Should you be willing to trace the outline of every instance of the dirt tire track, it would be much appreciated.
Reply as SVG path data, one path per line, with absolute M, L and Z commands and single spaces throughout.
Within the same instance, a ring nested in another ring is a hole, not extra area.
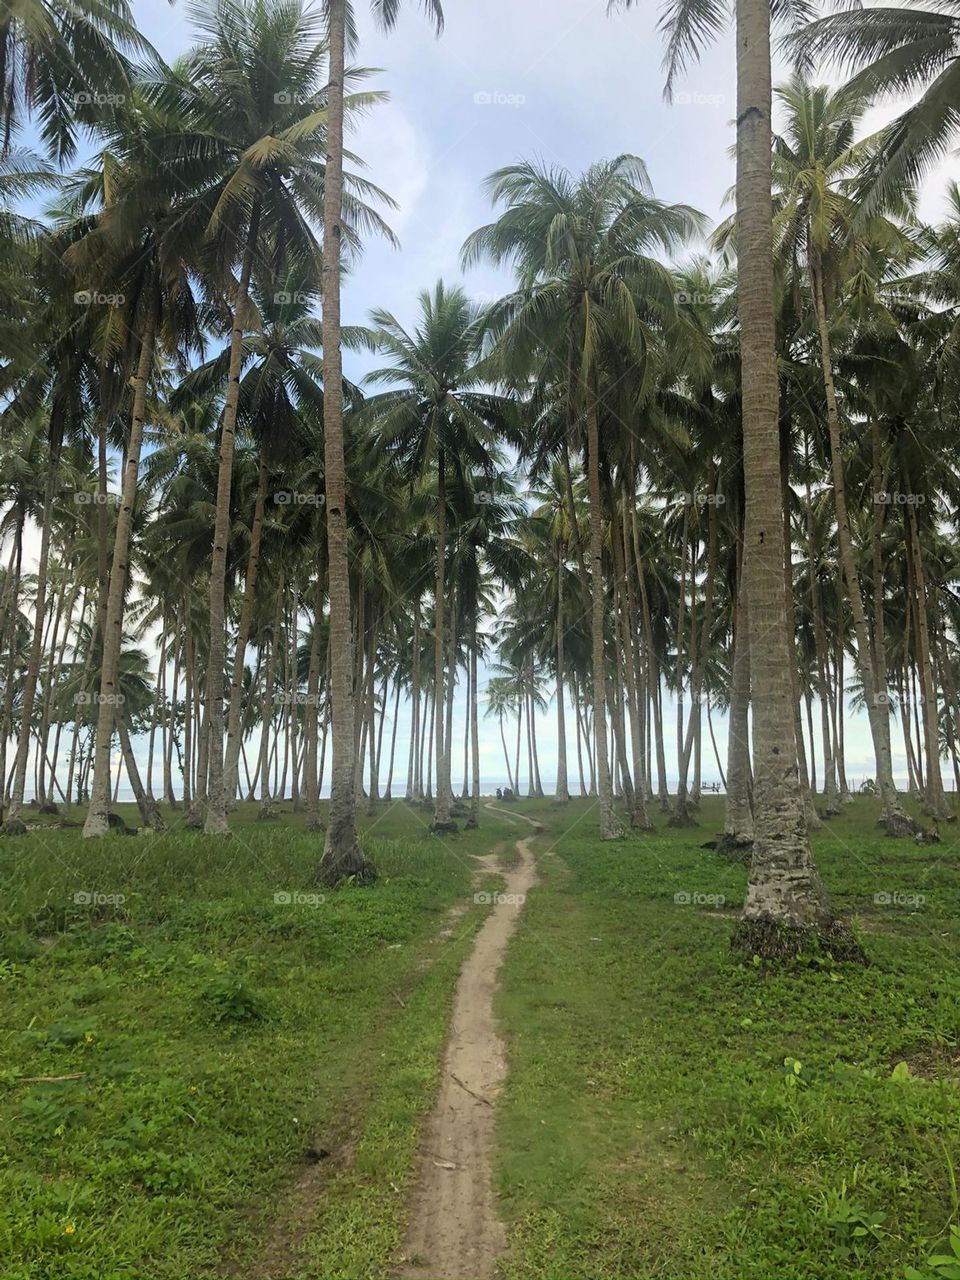
M 506 1237 L 493 1194 L 491 1157 L 496 1114 L 494 1104 L 506 1074 L 506 1047 L 495 1020 L 493 1004 L 498 987 L 497 974 L 519 919 L 525 896 L 536 881 L 536 861 L 529 847 L 534 834 L 517 842 L 520 864 L 504 872 L 505 887 L 478 933 L 472 951 L 463 965 L 456 989 L 438 1096 L 421 1135 L 403 1259 L 394 1276 L 422 1280 L 493 1280 L 497 1259 L 506 1247 Z M 542 829 L 534 820 L 486 805 L 490 809 Z

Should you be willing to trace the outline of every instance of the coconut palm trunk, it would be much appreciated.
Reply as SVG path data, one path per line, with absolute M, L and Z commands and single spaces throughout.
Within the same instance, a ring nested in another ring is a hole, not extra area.
M 564 696 L 564 634 L 565 630 L 563 582 L 564 568 L 562 558 L 558 551 L 557 564 L 557 610 L 556 633 L 556 687 L 557 709 L 558 758 L 555 799 L 561 804 L 569 804 Z
M 319 724 L 320 717 L 319 690 L 321 666 L 321 632 L 323 589 L 321 572 L 316 585 L 316 600 L 309 658 L 305 715 L 306 752 L 305 761 L 306 829 L 311 830 L 320 830 L 318 754 Z
M 602 514 L 599 455 L 599 429 L 597 403 L 592 386 L 588 385 L 586 391 L 588 497 L 590 513 L 591 605 L 592 669 L 594 724 L 594 737 L 596 746 L 600 836 L 604 840 L 618 839 L 624 833 L 615 811 L 610 771 L 606 725 L 606 696 L 604 634 L 605 599 L 602 554 Z
M 20 709 L 20 732 L 14 764 L 9 809 L 3 832 L 9 835 L 23 834 L 27 830 L 22 817 L 34 706 L 43 656 L 43 641 L 47 608 L 47 588 L 51 529 L 64 422 L 59 408 L 55 407 L 51 415 L 50 432 L 50 445 L 44 491 L 44 503 L 34 605 L 34 623 Z M 12 689 L 12 681 L 8 680 L 8 688 Z
M 926 582 L 915 505 L 910 502 L 907 515 L 909 555 L 912 562 L 913 600 L 917 623 L 916 627 L 917 641 L 916 645 L 923 718 L 923 736 L 927 760 L 925 806 L 930 816 L 937 821 L 953 819 L 945 797 L 940 762 L 939 713 L 935 675 L 932 663 L 929 631 Z
M 431 830 L 445 831 L 450 829 L 449 746 L 445 732 L 444 665 L 444 645 L 446 531 L 446 461 L 444 447 L 438 448 L 438 476 L 436 522 L 435 612 L 434 651 L 434 694 L 436 709 L 434 719 L 436 770 L 436 799 L 434 819 Z
M 259 460 L 258 482 L 252 522 L 243 596 L 238 624 L 232 671 L 226 733 L 224 776 L 224 803 L 230 808 L 235 804 L 238 788 L 241 733 L 241 704 L 246 651 L 255 607 L 255 592 L 259 569 L 260 549 L 264 522 L 268 474 L 265 457 L 261 449 Z
M 110 752 L 119 693 L 118 679 L 122 637 L 124 604 L 128 581 L 130 543 L 146 409 L 147 392 L 153 364 L 160 297 L 155 292 L 147 305 L 136 374 L 131 427 L 124 465 L 120 504 L 118 509 L 104 628 L 102 665 L 94 751 L 94 769 L 91 799 L 83 830 L 84 838 L 106 835 L 109 830 L 110 785 Z
M 324 449 L 329 604 L 330 690 L 332 725 L 332 779 L 326 840 L 317 876 L 322 883 L 335 884 L 350 876 L 364 882 L 375 878 L 375 868 L 359 846 L 356 833 L 353 680 L 350 585 L 347 543 L 346 479 L 344 448 L 341 331 L 341 280 L 345 45 L 346 39 L 346 0 L 328 0 L 328 61 L 326 156 L 323 201 L 322 326 Z
M 853 939 L 839 929 L 809 850 L 798 774 L 783 579 L 784 553 L 780 467 L 772 231 L 770 6 L 767 0 L 736 0 L 737 87 L 737 173 L 736 196 L 746 524 L 745 566 L 748 580 L 755 771 L 755 835 L 746 901 L 734 937 L 734 946 L 747 953 L 774 956 L 796 954 L 814 935 L 851 954 L 856 950 Z
M 254 199 L 242 259 L 240 276 L 233 307 L 227 389 L 221 423 L 214 533 L 209 590 L 210 639 L 206 689 L 206 718 L 208 722 L 208 774 L 204 828 L 207 834 L 230 835 L 226 814 L 226 796 L 224 772 L 223 706 L 226 654 L 226 565 L 230 528 L 230 510 L 236 427 L 242 366 L 242 348 L 249 304 L 249 290 L 260 222 L 260 199 Z M 202 784 L 198 779 L 198 795 Z
M 877 782 L 881 798 L 880 822 L 891 836 L 913 834 L 918 826 L 904 811 L 893 778 L 885 665 L 879 665 L 883 652 L 871 644 L 849 523 L 841 448 L 839 415 L 833 377 L 833 358 L 827 318 L 824 286 L 819 252 L 811 245 L 808 266 L 819 342 L 831 460 L 831 471 L 837 520 L 840 558 L 857 644 L 858 657 L 876 762 Z
M 478 655 L 477 610 L 474 606 L 472 613 L 472 629 L 469 659 L 471 764 L 472 775 L 471 782 L 471 798 L 470 815 L 466 824 L 471 830 L 479 825 L 480 800 L 479 718 L 478 707 Z

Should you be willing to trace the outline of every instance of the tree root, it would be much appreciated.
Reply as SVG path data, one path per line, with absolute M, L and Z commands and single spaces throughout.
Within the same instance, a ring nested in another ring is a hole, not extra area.
M 765 915 L 739 919 L 731 940 L 731 948 L 745 956 L 758 956 L 762 959 L 789 963 L 803 956 L 827 954 L 835 960 L 866 964 L 866 957 L 860 944 L 848 924 L 837 917 L 828 917 L 818 924 L 801 924 Z
M 359 844 L 355 845 L 338 856 L 325 852 L 316 870 L 314 878 L 316 883 L 324 887 L 335 888 L 347 881 L 363 885 L 373 884 L 377 877 L 377 869 L 374 863 L 365 856 Z

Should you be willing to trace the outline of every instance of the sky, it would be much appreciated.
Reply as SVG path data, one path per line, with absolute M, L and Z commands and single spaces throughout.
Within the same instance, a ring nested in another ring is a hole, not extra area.
M 596 161 L 627 151 L 644 159 L 657 197 L 693 205 L 715 221 L 729 213 L 724 199 L 733 182 L 734 46 L 728 30 L 677 85 L 673 104 L 663 101 L 662 39 L 656 30 L 657 5 L 651 3 L 608 15 L 604 0 L 445 0 L 446 27 L 439 40 L 417 2 L 407 0 L 394 31 L 387 37 L 375 28 L 366 3 L 356 6 L 360 41 L 354 65 L 381 69 L 364 83 L 390 95 L 357 123 L 347 144 L 366 163 L 364 173 L 398 202 L 387 218 L 401 242 L 400 250 L 372 239 L 344 285 L 343 322 L 364 323 L 372 307 L 385 307 L 406 324 L 415 320 L 417 293 L 442 279 L 462 282 L 479 302 L 500 296 L 511 283 L 507 273 L 480 266 L 462 276 L 457 262 L 464 238 L 493 214 L 482 183 L 491 170 L 519 160 L 534 158 L 578 172 Z M 192 44 L 188 6 L 163 0 L 133 0 L 134 17 L 143 33 L 166 59 L 172 59 Z M 857 717 L 847 729 L 850 779 L 872 775 L 872 753 L 865 721 Z M 542 721 L 541 765 L 546 785 L 557 767 L 553 709 Z M 483 727 L 482 755 L 490 770 L 503 774 L 498 736 L 492 721 Z M 921 213 L 935 218 L 940 211 L 941 174 L 934 174 L 925 190 Z M 707 739 L 704 748 L 704 779 L 718 777 Z M 890 103 L 869 117 L 871 128 L 895 112 Z M 721 755 L 725 755 L 725 721 L 715 717 Z M 346 374 L 358 378 L 364 370 L 347 354 Z M 405 715 L 398 736 L 398 759 L 405 760 Z M 896 771 L 906 772 L 902 751 Z

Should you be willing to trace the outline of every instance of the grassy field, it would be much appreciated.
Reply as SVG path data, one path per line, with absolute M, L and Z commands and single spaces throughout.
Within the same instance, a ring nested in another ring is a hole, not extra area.
M 386 1276 L 403 1240 L 404 1200 L 420 1118 L 431 1102 L 454 980 L 485 909 L 473 901 L 471 854 L 509 847 L 521 832 L 505 818 L 486 812 L 481 830 L 441 842 L 425 834 L 424 815 L 399 804 L 368 819 L 365 840 L 382 873 L 376 887 L 309 896 L 318 843 L 289 815 L 265 824 L 242 810 L 229 844 L 186 833 L 84 843 L 74 830 L 46 830 L 0 844 L 0 1000 L 0 1279 L 5 1280 L 187 1280 L 235 1276 L 309 1280 L 364 1280 Z M 864 969 L 820 963 L 785 972 L 733 960 L 726 946 L 747 873 L 700 846 L 719 827 L 720 800 L 705 800 L 700 828 L 601 845 L 589 803 L 519 802 L 516 811 L 542 820 L 540 885 L 529 898 L 503 973 L 499 1009 L 510 1043 L 510 1076 L 498 1110 L 497 1181 L 512 1248 L 502 1267 L 505 1280 L 604 1278 L 700 1280 L 898 1280 L 909 1267 L 948 1280 L 952 1272 L 929 1261 L 959 1219 L 956 1175 L 960 1154 L 960 873 L 957 850 L 878 838 L 869 801 L 857 801 L 815 844 L 833 898 L 857 919 L 871 964 Z
M 608 1276 L 702 1280 L 890 1280 L 911 1264 L 925 1275 L 959 1276 L 922 1265 L 958 1219 L 956 1171 L 960 1163 L 960 868 L 957 847 L 920 848 L 874 835 L 872 805 L 860 800 L 815 841 L 820 866 L 837 905 L 857 919 L 871 964 L 865 968 L 818 965 L 784 973 L 736 962 L 727 951 L 731 922 L 743 895 L 746 872 L 699 845 L 720 825 L 720 801 L 706 800 L 702 828 L 601 846 L 592 835 L 590 818 L 541 810 L 556 835 L 505 974 L 500 1011 L 512 1039 L 509 1085 L 499 1113 L 501 1192 L 512 1231 L 513 1251 L 504 1271 L 509 1280 L 573 1280 Z

